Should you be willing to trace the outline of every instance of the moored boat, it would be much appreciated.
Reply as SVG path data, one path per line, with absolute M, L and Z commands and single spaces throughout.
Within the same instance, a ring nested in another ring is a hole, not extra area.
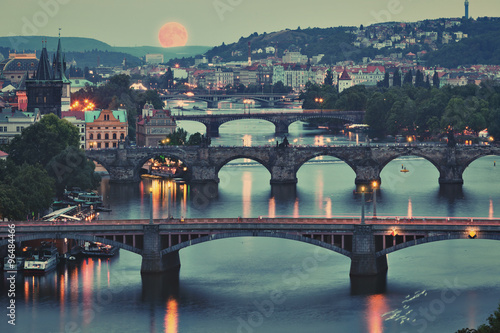
M 30 274 L 42 274 L 51 270 L 55 268 L 59 261 L 59 255 L 57 250 L 54 246 L 50 245 L 43 245 L 39 249 L 35 249 L 29 258 L 26 259 L 24 263 L 24 272 Z
M 82 255 L 92 257 L 113 257 L 118 252 L 119 248 L 109 245 L 104 244 L 97 242 L 85 242 L 84 247 L 81 252 Z

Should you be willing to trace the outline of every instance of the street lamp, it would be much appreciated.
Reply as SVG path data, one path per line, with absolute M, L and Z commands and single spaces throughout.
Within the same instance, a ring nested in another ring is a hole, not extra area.
M 378 182 L 377 181 L 373 181 L 372 183 L 373 193 L 373 218 L 375 219 L 377 218 L 376 213 L 376 191 L 378 186 Z
M 364 209 L 365 203 L 365 186 L 361 186 L 360 191 L 361 189 L 361 198 L 362 202 L 361 215 L 361 224 L 365 224 L 365 213 Z
M 149 224 L 153 224 L 153 190 L 151 185 L 150 192 L 150 217 Z
M 318 103 L 320 103 L 321 109 L 321 113 L 322 115 L 323 105 L 323 98 L 315 98 L 315 102 Z

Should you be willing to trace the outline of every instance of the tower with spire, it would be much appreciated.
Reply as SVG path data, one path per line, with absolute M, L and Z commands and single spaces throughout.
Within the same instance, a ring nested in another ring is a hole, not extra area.
M 66 68 L 66 63 L 65 58 L 62 54 L 60 35 L 59 36 L 58 45 L 56 53 L 54 56 L 52 67 L 53 67 L 54 79 L 63 81 L 62 95 L 61 104 L 61 110 L 62 112 L 70 110 L 70 83 L 69 79 L 65 76 Z
M 464 16 L 467 21 L 469 18 L 469 1 L 467 0 L 465 0 L 464 4 L 465 8 L 465 16 Z
M 52 113 L 61 118 L 61 111 L 68 111 L 70 104 L 70 80 L 65 76 L 66 67 L 64 58 L 62 54 L 60 36 L 59 38 L 57 50 L 51 66 L 47 50 L 47 42 L 41 44 L 43 46 L 37 69 L 32 78 L 26 80 L 26 90 L 28 102 L 27 108 L 28 112 L 33 112 L 38 108 L 42 115 Z

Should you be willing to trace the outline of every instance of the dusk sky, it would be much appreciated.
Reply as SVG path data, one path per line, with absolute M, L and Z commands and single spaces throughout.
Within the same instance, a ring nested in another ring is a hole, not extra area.
M 218 45 L 223 42 L 230 43 L 237 41 L 242 36 L 247 36 L 253 33 L 271 32 L 287 29 L 314 27 L 356 26 L 388 21 L 413 21 L 444 17 L 460 17 L 464 15 L 464 0 L 351 0 L 347 1 L 331 0 L 292 0 L 282 1 L 260 0 L 62 0 L 3 0 L 0 32 L 0 36 L 19 35 L 42 35 L 57 36 L 58 28 L 62 28 L 62 35 L 66 37 L 88 37 L 97 39 L 114 46 L 160 46 L 158 39 L 158 31 L 167 22 L 176 21 L 185 26 L 188 34 L 187 45 Z M 471 17 L 486 16 L 500 16 L 500 3 L 496 0 L 470 0 L 469 12 Z

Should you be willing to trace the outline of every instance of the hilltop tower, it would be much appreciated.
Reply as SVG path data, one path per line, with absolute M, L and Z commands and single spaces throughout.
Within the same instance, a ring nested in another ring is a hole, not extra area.
M 465 16 L 464 16 L 466 20 L 469 19 L 469 1 L 467 0 L 465 0 L 464 4 L 465 8 Z

